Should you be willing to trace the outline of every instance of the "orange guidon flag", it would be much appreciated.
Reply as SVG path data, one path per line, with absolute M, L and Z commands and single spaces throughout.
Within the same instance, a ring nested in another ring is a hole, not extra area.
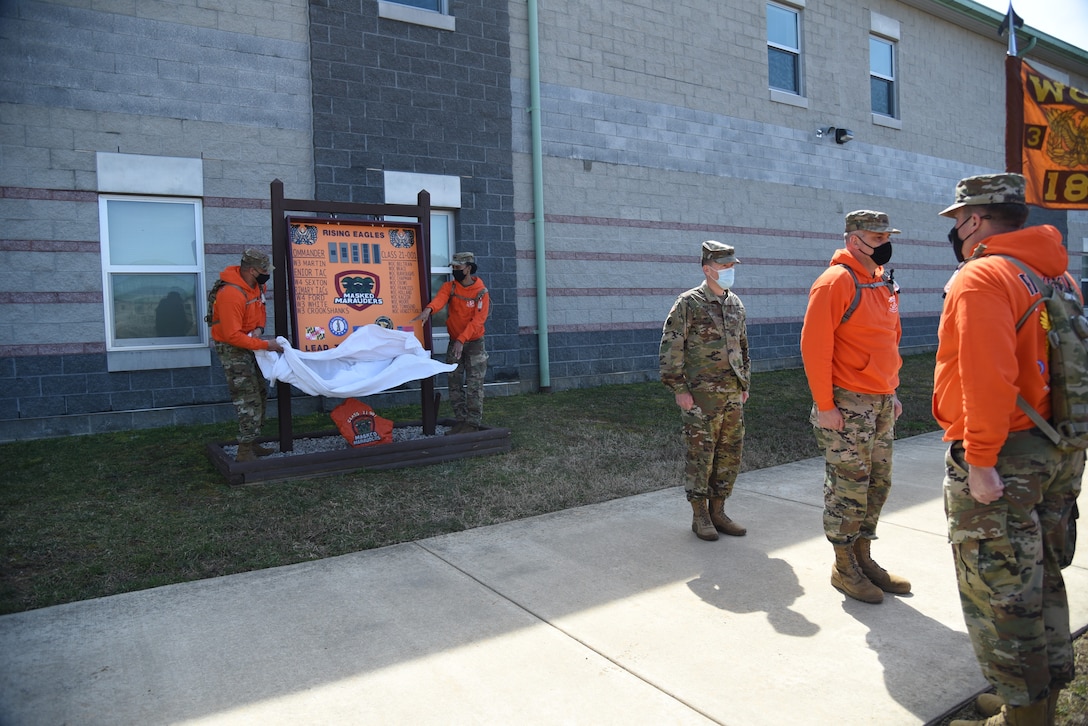
M 1023 173 L 1027 181 L 1026 199 L 1029 204 L 1055 209 L 1088 209 L 1088 93 L 1046 76 L 1032 68 L 1027 62 L 1022 62 L 1020 72 L 1023 95 Z

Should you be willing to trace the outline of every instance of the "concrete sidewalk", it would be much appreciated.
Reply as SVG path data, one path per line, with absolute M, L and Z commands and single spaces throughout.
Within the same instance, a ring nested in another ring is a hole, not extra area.
M 847 599 L 829 585 L 832 551 L 822 534 L 821 458 L 743 474 L 726 511 L 749 528 L 749 536 L 703 543 L 690 532 L 690 509 L 678 488 L 401 545 L 307 563 L 177 585 L 0 617 L 0 725 L 42 724 L 219 724 L 727 724 L 741 726 L 792 724 L 924 724 L 985 687 L 964 630 L 942 510 L 943 443 L 933 434 L 896 442 L 894 487 L 884 513 L 874 556 L 888 568 L 911 579 L 915 593 L 873 606 Z M 1066 572 L 1075 629 L 1088 623 L 1088 555 L 1082 553 Z

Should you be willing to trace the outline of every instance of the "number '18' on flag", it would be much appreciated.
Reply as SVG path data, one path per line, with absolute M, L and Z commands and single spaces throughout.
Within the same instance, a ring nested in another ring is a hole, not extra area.
M 1088 93 L 1045 75 L 1016 56 L 1007 56 L 1006 81 L 1007 126 L 1006 131 L 1006 171 L 1023 173 L 1026 179 L 1026 202 L 1046 208 L 1088 210 Z

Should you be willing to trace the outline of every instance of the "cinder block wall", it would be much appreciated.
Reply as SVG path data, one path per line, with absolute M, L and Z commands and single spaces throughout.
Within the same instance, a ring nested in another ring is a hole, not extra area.
M 212 280 L 225 265 L 236 264 L 246 245 L 269 246 L 268 184 L 277 177 L 296 195 L 313 194 L 313 168 L 307 4 L 304 0 L 272 0 L 205 7 L 166 2 L 90 4 L 13 0 L 0 4 L 0 63 L 7 79 L 0 89 L 0 312 L 0 440 L 228 419 L 234 416 L 218 362 L 195 369 L 107 372 L 96 166 L 96 152 L 199 158 L 203 167 L 206 272 Z
M 0 4 L 0 62 L 7 72 L 0 101 L 0 440 L 233 418 L 218 364 L 175 370 L 107 372 L 95 157 L 100 152 L 200 158 L 203 167 L 206 270 L 212 278 L 247 246 L 269 244 L 268 183 L 281 178 L 288 196 L 380 202 L 384 171 L 459 176 L 463 197 L 457 221 L 459 246 L 476 251 L 495 304 L 488 330 L 493 391 L 534 390 L 540 384 L 530 152 L 527 3 L 515 0 L 499 7 L 484 0 L 452 3 L 457 26 L 452 32 L 377 18 L 376 1 L 342 4 L 278 0 L 204 7 L 174 2 L 106 3 L 12 0 Z M 551 387 L 560 388 L 656 378 L 659 328 L 676 294 L 699 282 L 698 245 L 710 237 L 734 243 L 742 259 L 735 288 L 747 304 L 753 356 L 759 369 L 798 365 L 797 343 L 808 287 L 841 242 L 843 214 L 858 208 L 882 209 L 902 231 L 891 265 L 902 288 L 906 351 L 932 349 L 943 286 L 953 266 L 945 238 L 948 222 L 936 216 L 958 178 L 1003 167 L 1002 63 L 1006 47 L 999 38 L 969 32 L 896 0 L 807 2 L 804 16 L 804 97 L 790 104 L 768 91 L 765 3 L 701 0 L 665 5 L 647 0 L 560 0 L 541 4 L 540 27 L 545 246 Z M 868 37 L 875 18 L 898 27 L 900 124 L 876 123 L 869 111 Z M 1035 212 L 1032 221 L 1053 223 L 1069 235 L 1072 270 L 1079 274 L 1088 237 L 1088 213 Z M 843 146 L 814 134 L 827 125 L 852 128 L 855 140 Z M 1084 68 L 1062 68 L 1074 86 L 1088 88 Z
M 452 31 L 378 17 L 378 2 L 344 3 L 312 8 L 311 39 L 313 61 L 314 137 L 317 198 L 370 203 L 384 203 L 384 172 L 401 172 L 460 177 L 461 205 L 455 212 L 456 249 L 474 252 L 493 304 L 486 328 L 489 382 L 508 382 L 518 378 L 517 289 L 510 137 L 513 110 L 510 96 L 509 23 L 504 5 L 485 0 L 465 0 L 451 3 L 456 28 Z
M 540 65 L 550 371 L 554 388 L 655 377 L 661 324 L 677 294 L 701 282 L 697 250 L 704 239 L 718 239 L 736 245 L 741 260 L 734 289 L 746 303 L 753 357 L 758 368 L 784 367 L 799 363 L 799 334 L 809 286 L 842 242 L 844 214 L 862 208 L 884 210 L 900 230 L 891 266 L 902 289 L 905 352 L 934 349 L 943 287 L 955 264 L 946 240 L 948 221 L 938 217 L 959 177 L 1003 169 L 1004 110 L 1002 93 L 1005 47 L 1000 38 L 978 35 L 894 0 L 809 2 L 803 10 L 803 98 L 785 103 L 768 89 L 765 4 L 707 0 L 667 5 L 645 0 L 560 0 L 540 7 Z M 532 216 L 531 138 L 528 114 L 515 113 L 513 134 L 523 383 L 530 388 L 539 362 L 535 339 L 537 315 Z M 870 111 L 869 36 L 875 23 L 885 28 L 898 27 L 899 123 L 881 124 Z M 529 108 L 528 26 L 525 3 L 511 2 L 513 108 Z M 842 146 L 814 132 L 829 126 L 851 128 L 855 140 Z M 1066 229 L 1066 213 L 1051 213 L 1046 220 Z M 971 84 L 949 77 L 948 67 L 970 75 Z M 956 109 L 971 109 L 969 122 Z M 1070 262 L 1079 275 L 1079 256 Z

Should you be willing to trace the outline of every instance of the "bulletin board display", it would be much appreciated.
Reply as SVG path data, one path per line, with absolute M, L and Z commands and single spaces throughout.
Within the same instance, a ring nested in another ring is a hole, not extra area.
M 311 217 L 288 217 L 288 263 L 296 349 L 304 351 L 318 351 L 335 347 L 357 328 L 369 324 L 413 332 L 424 345 L 422 325 L 410 322 L 422 309 L 425 302 L 427 280 L 425 252 L 422 248 L 421 225 L 401 222 L 367 222 L 316 219 Z

